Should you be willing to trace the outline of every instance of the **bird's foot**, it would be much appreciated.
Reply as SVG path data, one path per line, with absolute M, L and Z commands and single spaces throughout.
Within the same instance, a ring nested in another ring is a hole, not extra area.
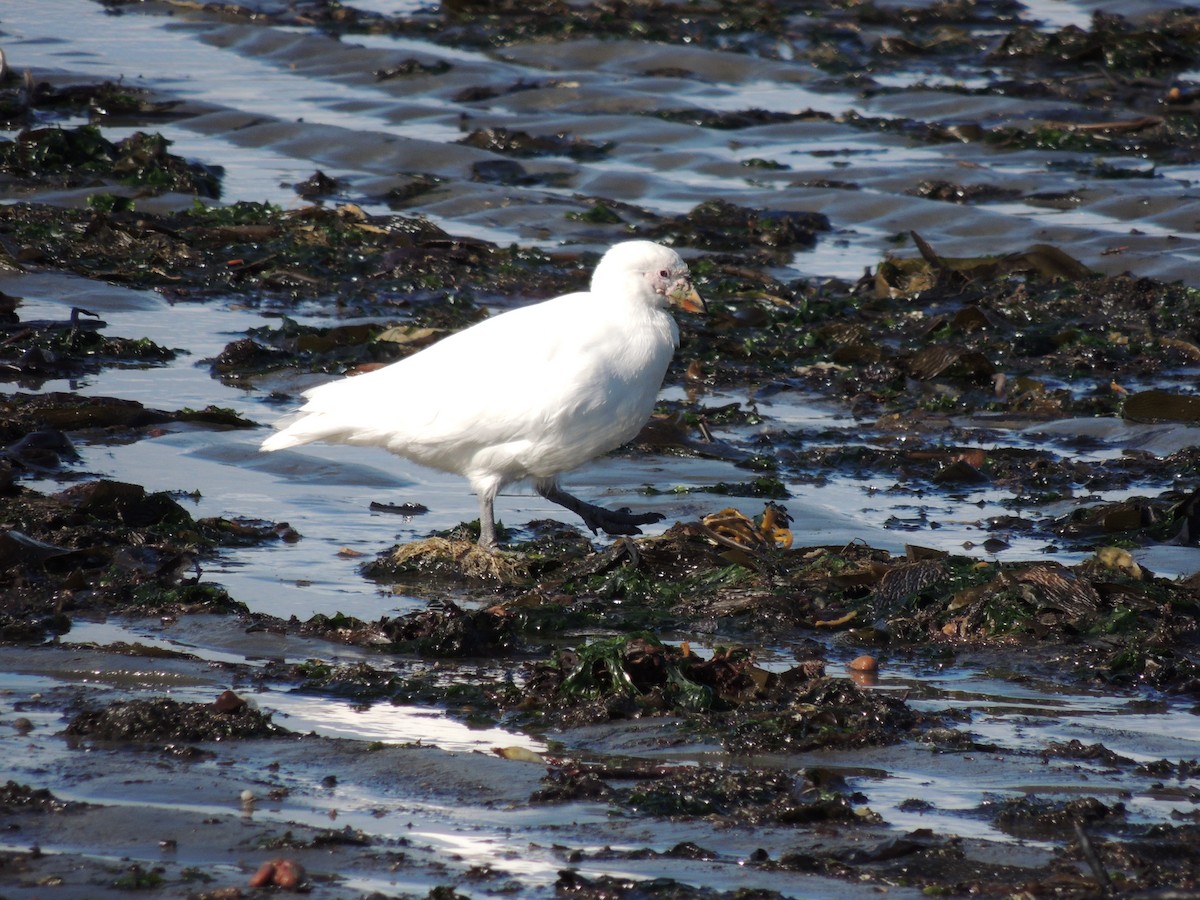
M 627 507 L 616 510 L 612 510 L 585 502 L 565 492 L 554 482 L 540 482 L 535 485 L 535 489 L 546 499 L 561 506 L 578 515 L 594 535 L 602 530 L 609 535 L 629 535 L 642 534 L 639 526 L 655 523 L 666 518 L 663 514 L 655 512 L 635 514 Z
M 591 504 L 582 504 L 582 508 L 577 511 L 585 524 L 594 534 L 601 530 L 610 535 L 634 535 L 642 533 L 639 526 L 651 524 L 661 521 L 666 517 L 662 514 L 655 512 L 635 514 L 627 507 L 613 510 Z

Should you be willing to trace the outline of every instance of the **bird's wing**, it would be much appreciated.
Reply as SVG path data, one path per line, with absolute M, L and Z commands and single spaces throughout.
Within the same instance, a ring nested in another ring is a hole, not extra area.
M 594 363 L 594 354 L 582 351 L 580 335 L 588 332 L 589 295 L 581 292 L 502 313 L 448 337 L 410 357 L 373 372 L 335 381 L 309 390 L 298 418 L 265 445 L 276 448 L 317 440 L 386 446 L 408 456 L 417 444 L 432 448 L 457 444 L 489 445 L 517 439 L 556 414 L 569 402 L 586 399 L 591 390 L 586 370 Z

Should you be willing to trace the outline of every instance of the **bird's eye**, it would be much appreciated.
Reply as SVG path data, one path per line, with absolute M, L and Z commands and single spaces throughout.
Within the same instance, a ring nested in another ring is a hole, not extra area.
M 670 274 L 669 270 L 664 269 L 660 271 L 659 276 L 664 279 L 668 278 Z

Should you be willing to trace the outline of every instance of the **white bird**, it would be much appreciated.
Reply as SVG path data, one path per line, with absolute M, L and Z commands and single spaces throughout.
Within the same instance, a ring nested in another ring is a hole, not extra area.
M 706 308 L 691 283 L 687 266 L 673 249 L 648 241 L 628 241 L 612 246 L 596 266 L 588 292 L 572 293 L 491 317 L 385 368 L 325 384 L 307 391 L 298 417 L 262 443 L 261 450 L 272 451 L 316 441 L 378 446 L 417 463 L 465 476 L 479 500 L 480 547 L 495 549 L 494 498 L 504 486 L 530 478 L 539 495 L 579 515 L 593 533 L 637 534 L 639 526 L 663 519 L 659 513 L 633 514 L 626 508 L 614 511 L 579 500 L 559 487 L 559 475 L 633 439 L 648 419 L 680 336 L 667 305 L 699 313 Z

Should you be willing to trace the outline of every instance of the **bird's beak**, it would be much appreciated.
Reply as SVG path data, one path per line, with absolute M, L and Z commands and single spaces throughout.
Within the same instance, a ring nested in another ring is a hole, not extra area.
M 695 313 L 707 313 L 707 308 L 705 302 L 697 292 L 689 279 L 681 278 L 668 290 L 667 297 L 670 302 L 686 312 Z

